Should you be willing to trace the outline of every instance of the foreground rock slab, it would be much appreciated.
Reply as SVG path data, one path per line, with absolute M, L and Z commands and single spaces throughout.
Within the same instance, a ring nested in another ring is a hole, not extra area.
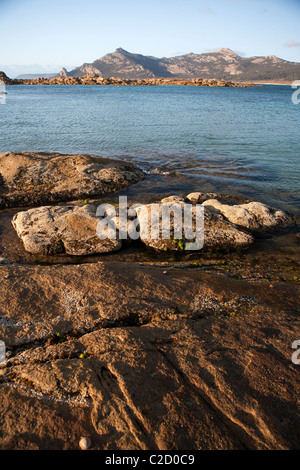
M 68 201 L 91 196 L 100 196 L 124 188 L 141 180 L 144 176 L 142 170 L 132 164 L 108 158 L 89 155 L 69 155 L 54 153 L 7 153 L 0 154 L 0 207 L 12 207 L 36 205 L 42 205 L 58 201 Z
M 12 224 L 23 244 L 26 251 L 33 254 L 54 255 L 52 254 L 66 253 L 72 255 L 86 255 L 111 252 L 120 249 L 123 241 L 119 239 L 119 218 L 118 214 L 110 219 L 112 224 L 116 229 L 112 239 L 106 237 L 100 240 L 97 224 L 101 219 L 96 216 L 97 204 L 88 204 L 84 206 L 69 205 L 51 206 L 44 206 L 17 213 L 12 220 Z M 204 207 L 204 213 L 198 222 L 197 218 L 196 207 L 191 207 L 191 217 L 189 225 L 193 233 L 198 234 L 192 239 L 188 237 L 184 223 L 183 202 L 173 198 L 164 200 L 159 204 L 151 204 L 139 206 L 134 210 L 133 221 L 128 221 L 124 236 L 129 239 L 133 226 L 137 227 L 137 236 L 147 246 L 161 251 L 199 250 L 203 248 L 222 248 L 229 249 L 249 246 L 254 240 L 251 234 L 247 233 L 228 221 L 223 215 Z M 170 232 L 165 234 L 165 224 L 162 218 L 162 212 L 165 208 L 170 209 Z M 180 238 L 176 237 L 176 229 L 178 225 L 182 228 Z M 174 206 L 179 215 L 179 219 L 171 210 Z M 156 227 L 152 219 L 157 219 Z

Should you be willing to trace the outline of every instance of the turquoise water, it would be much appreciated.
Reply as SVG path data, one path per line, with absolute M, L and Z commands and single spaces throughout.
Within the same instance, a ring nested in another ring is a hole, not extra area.
M 5 105 L 0 105 L 0 152 L 11 151 L 55 151 L 65 153 L 81 153 L 111 156 L 135 162 L 149 173 L 149 178 L 130 191 L 139 191 L 145 195 L 154 194 L 186 194 L 194 190 L 241 193 L 281 208 L 300 208 L 300 105 L 293 105 L 291 98 L 294 90 L 287 86 L 270 86 L 247 88 L 218 88 L 178 86 L 132 87 L 112 86 L 8 86 Z

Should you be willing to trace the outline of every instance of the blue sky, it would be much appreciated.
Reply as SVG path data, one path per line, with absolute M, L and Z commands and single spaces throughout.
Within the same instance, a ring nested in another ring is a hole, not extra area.
M 274 55 L 288 60 L 300 62 L 300 0 L 120 0 L 0 0 L 0 28 L 1 34 L 0 57 L 0 69 L 12 76 L 22 73 L 49 71 L 58 72 L 64 65 L 68 70 L 85 62 L 91 62 L 109 52 L 121 47 L 129 51 L 158 57 L 180 55 L 190 52 L 201 53 L 225 47 L 231 48 L 244 56 L 265 55 Z

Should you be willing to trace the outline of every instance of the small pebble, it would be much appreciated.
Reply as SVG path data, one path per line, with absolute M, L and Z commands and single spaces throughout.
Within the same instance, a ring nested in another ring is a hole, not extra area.
M 91 439 L 88 437 L 82 437 L 79 442 L 79 445 L 82 450 L 88 450 L 91 446 Z

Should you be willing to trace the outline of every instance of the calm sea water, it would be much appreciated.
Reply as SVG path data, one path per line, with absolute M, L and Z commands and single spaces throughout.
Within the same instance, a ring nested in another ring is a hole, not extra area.
M 300 105 L 293 105 L 291 98 L 293 90 L 287 86 L 269 86 L 249 88 L 217 88 L 173 86 L 138 87 L 98 86 L 8 86 L 5 105 L 0 105 L 0 152 L 11 151 L 55 151 L 65 153 L 80 153 L 110 156 L 135 162 L 149 174 L 149 178 L 130 190 L 132 195 L 140 193 L 142 199 L 151 195 L 186 194 L 192 191 L 235 193 L 243 194 L 281 208 L 300 209 Z

